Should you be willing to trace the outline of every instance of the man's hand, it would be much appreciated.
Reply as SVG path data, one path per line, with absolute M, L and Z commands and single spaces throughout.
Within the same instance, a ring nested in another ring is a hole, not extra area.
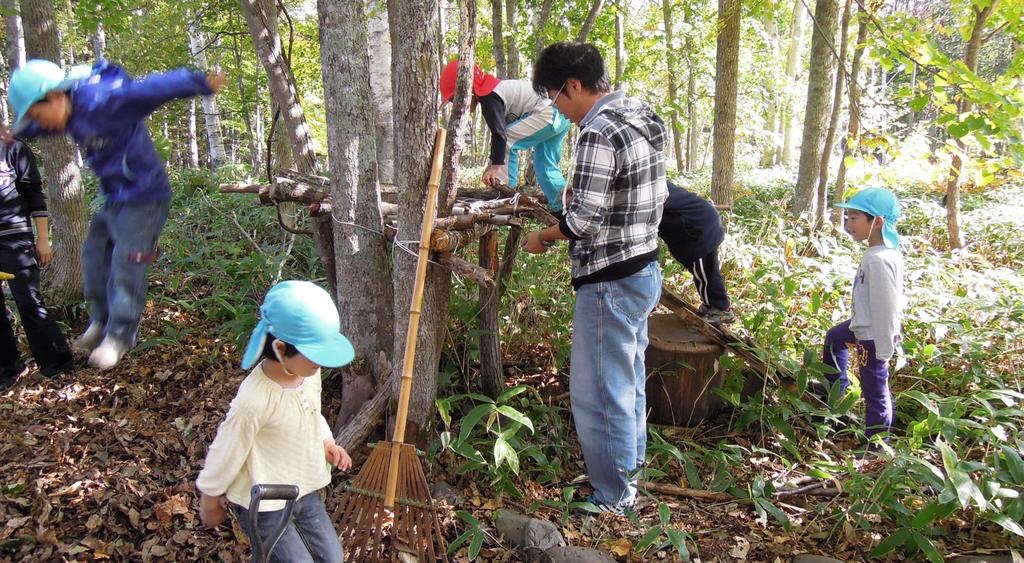
M 212 496 L 202 493 L 200 499 L 200 508 L 199 513 L 201 521 L 205 526 L 213 528 L 218 526 L 226 519 L 227 513 L 226 509 L 227 503 L 225 496 Z
M 207 84 L 214 93 L 218 93 L 223 89 L 226 84 L 226 76 L 224 72 L 220 70 L 209 71 L 207 75 Z
M 543 244 L 540 231 L 531 231 L 526 236 L 521 248 L 526 252 L 533 254 L 542 254 L 547 251 L 548 247 Z
M 485 185 L 490 186 L 503 182 L 507 175 L 505 171 L 506 169 L 506 165 L 491 164 L 487 167 L 482 177 L 482 181 Z
M 335 443 L 333 439 L 325 439 L 323 443 L 325 452 L 325 457 L 329 464 L 344 471 L 348 471 L 352 465 L 352 461 L 346 450 L 342 447 Z
M 36 251 L 40 267 L 46 267 L 51 262 L 53 255 L 52 249 L 47 239 L 39 237 L 36 243 Z

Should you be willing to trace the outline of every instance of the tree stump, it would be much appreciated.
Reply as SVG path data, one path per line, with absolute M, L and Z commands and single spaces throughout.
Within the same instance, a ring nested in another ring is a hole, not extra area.
M 678 426 L 696 425 L 714 415 L 721 406 L 722 401 L 713 391 L 723 385 L 724 371 L 717 361 L 724 349 L 673 314 L 658 314 L 650 317 L 648 327 L 649 343 L 646 353 L 646 398 L 649 411 L 648 421 L 656 424 Z

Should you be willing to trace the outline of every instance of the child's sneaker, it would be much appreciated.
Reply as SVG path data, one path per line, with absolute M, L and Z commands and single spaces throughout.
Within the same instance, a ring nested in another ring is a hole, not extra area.
M 712 307 L 703 304 L 698 311 L 698 314 L 707 322 L 713 325 L 728 324 L 735 322 L 736 318 L 735 314 L 731 310 L 722 310 Z
M 8 369 L 4 369 L 0 370 L 0 391 L 5 390 L 14 385 L 18 378 L 23 375 L 28 371 L 27 367 L 24 363 L 19 361 L 16 365 Z
M 86 355 L 91 353 L 100 343 L 103 339 L 104 335 L 104 327 L 98 323 L 93 322 L 89 325 L 85 332 L 75 339 L 72 343 L 72 351 L 77 354 Z
M 89 364 L 94 367 L 103 370 L 107 370 L 113 368 L 119 361 L 128 347 L 118 339 L 108 335 L 92 352 L 89 357 Z

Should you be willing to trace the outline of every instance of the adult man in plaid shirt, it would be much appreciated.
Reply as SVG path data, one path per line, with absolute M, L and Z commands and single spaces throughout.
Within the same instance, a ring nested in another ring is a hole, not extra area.
M 536 62 L 533 75 L 534 88 L 546 92 L 560 112 L 581 128 L 575 159 L 571 191 L 566 191 L 565 214 L 559 224 L 528 234 L 523 247 L 526 252 L 542 253 L 557 240 L 569 240 L 573 286 L 577 292 L 574 310 L 570 381 L 571 405 L 577 431 L 594 494 L 589 500 L 605 511 L 620 513 L 632 507 L 636 496 L 635 469 L 644 463 L 646 446 L 645 352 L 648 342 L 646 321 L 659 299 L 662 278 L 658 260 L 658 228 L 667 194 L 663 151 L 668 136 L 665 125 L 648 106 L 612 91 L 602 58 L 596 48 L 589 44 L 557 43 L 545 48 Z

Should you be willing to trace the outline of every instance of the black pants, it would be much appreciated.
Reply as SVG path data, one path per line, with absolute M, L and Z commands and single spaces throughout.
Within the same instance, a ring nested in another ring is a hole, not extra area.
M 721 272 L 716 249 L 692 262 L 684 262 L 683 264 L 692 274 L 696 288 L 703 304 L 724 311 L 730 310 L 731 305 L 726 290 Z
M 40 272 L 37 266 L 32 266 L 8 272 L 16 277 L 6 282 L 12 294 L 33 355 L 43 376 L 53 376 L 73 368 L 73 357 L 67 340 L 45 307 L 40 290 Z M 0 298 L 0 373 L 20 371 L 22 364 L 11 320 L 8 314 L 4 298 Z

